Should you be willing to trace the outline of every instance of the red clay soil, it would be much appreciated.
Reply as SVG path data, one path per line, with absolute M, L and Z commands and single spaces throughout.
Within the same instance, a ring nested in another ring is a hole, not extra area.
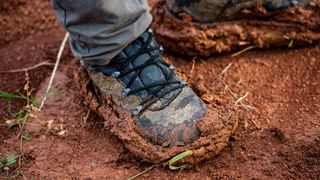
M 239 127 L 224 150 L 217 156 L 196 166 L 192 169 L 180 171 L 172 171 L 161 166 L 140 177 L 143 179 L 320 179 L 320 44 L 312 47 L 296 49 L 278 49 L 250 51 L 235 57 L 228 54 L 207 59 L 196 59 L 195 67 L 191 76 L 200 80 L 209 89 L 214 88 L 213 80 L 232 62 L 221 78 L 228 86 L 225 91 L 232 91 L 235 100 L 243 96 L 248 92 L 248 96 L 241 102 L 256 109 L 252 109 L 247 106 L 240 106 Z M 22 172 L 27 179 L 84 179 L 126 179 L 152 165 L 137 159 L 127 150 L 121 141 L 106 128 L 104 122 L 93 113 L 88 114 L 89 110 L 75 84 L 72 73 L 74 69 L 70 64 L 73 58 L 68 48 L 63 55 L 62 62 L 53 87 L 61 86 L 61 92 L 56 96 L 49 97 L 43 110 L 27 122 L 26 131 L 30 133 L 30 140 L 23 142 L 23 153 L 24 157 L 21 164 Z M 49 1 L 21 0 L 17 1 L 0 1 L 0 71 L 29 67 L 45 61 L 54 62 L 56 54 L 64 33 L 55 20 Z M 18 127 L 9 129 L 4 124 L 6 119 L 13 118 L 7 111 L 8 100 L 0 98 L 0 155 L 19 154 Z M 8 92 L 23 92 L 25 74 L 21 73 L 0 73 L 0 90 Z M 32 86 L 38 97 L 42 94 L 46 86 L 52 67 L 48 66 L 42 66 L 29 72 Z M 192 65 L 192 58 L 181 58 L 174 55 L 165 55 L 177 67 L 179 72 L 185 74 L 190 73 Z M 24 106 L 26 102 L 13 100 L 11 104 L 15 111 Z M 6 172 L 0 171 L 0 179 L 6 178 Z M 211 97 L 202 97 L 210 101 Z M 20 175 L 17 179 L 23 179 Z

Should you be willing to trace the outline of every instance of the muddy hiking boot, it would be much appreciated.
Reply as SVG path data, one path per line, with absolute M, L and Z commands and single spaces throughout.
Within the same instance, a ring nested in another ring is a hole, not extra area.
M 251 10 L 255 9 L 260 11 L 260 16 L 262 17 L 268 13 L 266 12 L 278 12 L 282 10 L 287 8 L 292 5 L 304 5 L 310 2 L 307 0 L 166 0 L 166 6 L 167 10 L 174 16 L 178 17 L 179 13 L 185 12 L 191 16 L 194 22 L 205 23 L 210 23 L 218 21 L 222 21 L 233 20 L 242 18 L 245 13 L 246 15 L 246 10 Z
M 151 28 L 146 31 L 137 39 L 130 44 L 106 65 L 95 65 L 85 64 L 88 72 L 96 87 L 103 93 L 112 97 L 112 101 L 126 111 L 130 112 L 135 119 L 135 123 L 138 128 L 137 131 L 148 141 L 158 145 L 165 146 L 175 145 L 182 146 L 191 143 L 198 138 L 200 134 L 196 124 L 206 113 L 206 109 L 205 105 L 199 97 L 176 74 L 174 70 L 174 66 L 165 62 L 162 57 L 163 48 L 157 44 L 153 37 Z
M 163 46 L 173 51 L 184 55 L 202 57 L 210 57 L 225 52 L 236 51 L 255 48 L 263 49 L 277 47 L 292 48 L 320 43 L 320 36 L 319 32 L 320 26 L 320 4 L 319 0 L 159 0 L 151 10 L 154 20 L 152 24 L 156 38 Z

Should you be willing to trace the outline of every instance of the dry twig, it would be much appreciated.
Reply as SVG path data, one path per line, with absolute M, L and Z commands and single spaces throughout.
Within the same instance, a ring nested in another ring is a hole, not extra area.
M 192 75 L 195 67 L 195 62 L 197 61 L 195 61 L 197 57 L 194 57 L 192 61 L 193 62 L 192 65 L 190 72 L 190 77 Z
M 232 55 L 231 57 L 235 57 L 243 53 L 252 49 L 256 48 L 256 46 L 250 46 Z
M 233 97 L 236 100 L 235 105 L 241 104 L 240 105 L 240 107 L 242 107 L 247 110 L 251 110 L 256 108 L 254 107 L 243 103 L 242 100 L 246 98 L 248 95 L 248 91 L 245 96 L 238 98 L 238 96 L 232 91 L 227 83 L 221 79 L 222 75 L 224 74 L 231 68 L 232 64 L 233 63 L 229 63 L 227 67 L 223 69 L 223 70 L 218 77 L 218 79 L 225 87 L 224 89 L 229 91 L 229 92 Z
M 46 62 L 42 62 L 33 66 L 25 68 L 11 70 L 5 71 L 0 71 L 0 73 L 12 73 L 23 72 L 32 70 L 42 66 L 53 66 L 54 64 L 55 63 L 51 63 L 48 61 L 44 61 Z
M 84 119 L 84 125 L 88 124 L 87 123 L 87 121 L 90 115 L 91 111 L 91 109 L 89 109 Z
M 238 106 L 243 108 L 247 111 L 256 109 L 255 107 L 245 104 L 242 102 L 249 94 L 248 92 L 243 96 L 239 98 L 238 99 L 238 95 L 232 91 L 229 85 L 221 78 L 223 74 L 225 74 L 230 68 L 232 64 L 230 63 L 220 74 L 217 79 L 218 79 L 220 83 L 221 83 L 225 86 L 224 90 L 226 91 L 227 89 L 231 95 L 235 100 L 235 104 L 233 105 Z M 261 128 L 254 120 L 250 119 L 255 126 L 259 129 L 261 129 Z M 245 122 L 246 124 L 246 121 Z
M 27 110 L 27 114 L 24 116 L 22 124 L 20 128 L 20 133 L 19 131 L 18 137 L 20 137 L 19 149 L 20 153 L 18 161 L 19 170 L 21 175 L 22 175 L 23 179 L 26 180 L 26 178 L 22 170 L 21 163 L 22 158 L 24 153 L 23 152 L 23 134 L 25 127 L 27 121 L 32 110 L 32 104 L 30 103 L 30 99 L 32 91 L 32 90 L 29 85 L 30 83 L 29 75 L 27 71 L 25 72 L 26 78 L 25 77 L 26 83 L 23 89 L 26 91 L 27 103 L 26 107 L 24 108 Z
M 61 57 L 66 43 L 69 36 L 69 33 L 66 33 L 64 38 L 59 49 L 59 52 L 58 53 L 56 62 L 51 76 L 49 82 L 48 86 L 45 93 L 40 106 L 39 109 L 40 112 L 43 107 L 45 102 L 45 101 L 47 98 L 53 82 L 58 66 L 60 62 Z
M 188 75 L 187 76 L 187 82 L 189 82 L 190 78 L 191 78 L 195 67 L 195 62 L 197 61 L 195 61 L 197 57 L 194 57 L 192 61 L 193 62 L 191 68 L 191 69 Z
M 232 63 L 228 63 L 230 64 L 221 72 L 219 76 L 221 77 L 223 75 L 229 70 L 232 65 Z
M 154 168 L 159 166 L 160 165 L 157 164 L 153 165 L 149 167 L 143 171 L 127 179 L 129 180 L 133 180 L 139 177 L 149 171 L 153 169 L 154 169 Z
M 238 99 L 237 101 L 236 99 L 235 105 L 237 105 L 243 101 L 249 94 L 247 91 L 246 94 Z

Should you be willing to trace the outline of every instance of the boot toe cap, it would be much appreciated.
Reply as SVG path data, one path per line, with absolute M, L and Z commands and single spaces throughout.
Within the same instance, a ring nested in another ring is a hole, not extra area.
M 199 120 L 205 116 L 206 110 L 205 104 L 202 101 L 189 87 L 186 87 L 178 97 L 169 105 L 163 109 L 157 111 L 147 110 L 137 119 L 136 123 L 141 134 L 149 141 L 155 144 L 164 146 L 175 145 L 182 146 L 191 143 L 200 137 L 200 132 L 196 125 Z

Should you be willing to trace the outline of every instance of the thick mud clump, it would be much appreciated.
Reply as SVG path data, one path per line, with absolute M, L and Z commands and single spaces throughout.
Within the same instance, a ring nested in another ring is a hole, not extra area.
M 193 154 L 187 158 L 183 159 L 180 163 L 192 165 L 196 164 L 203 160 L 210 158 L 218 154 L 227 144 L 230 137 L 238 126 L 237 115 L 237 111 L 231 98 L 224 94 L 222 90 L 215 90 L 215 93 L 211 92 L 201 81 L 201 76 L 192 77 L 188 77 L 184 74 L 180 74 L 187 80 L 202 99 L 206 102 L 208 110 L 206 117 L 200 121 L 197 125 L 201 133 L 201 137 L 191 144 L 181 147 L 175 146 L 165 147 L 153 144 L 148 141 L 138 132 L 137 127 L 132 116 L 114 103 L 113 102 L 111 96 L 101 94 L 90 79 L 85 69 L 79 65 L 79 70 L 74 71 L 75 80 L 88 105 L 92 111 L 98 114 L 105 122 L 110 131 L 123 141 L 126 147 L 137 157 L 139 157 L 146 161 L 154 163 L 160 163 L 178 154 L 187 150 L 192 150 Z M 221 92 L 221 94 L 217 96 L 217 92 Z
M 296 46 L 308 45 L 316 43 L 320 41 L 320 1 L 316 0 L 312 2 L 305 8 L 299 7 L 291 7 L 286 10 L 272 14 L 264 10 L 244 11 L 239 16 L 240 20 L 217 22 L 210 24 L 202 24 L 192 23 L 192 18 L 188 15 L 184 13 L 179 14 L 179 18 L 174 17 L 166 10 L 164 0 L 160 0 L 152 9 L 152 13 L 155 18 L 152 26 L 158 41 L 166 47 L 171 50 L 185 55 L 206 57 L 223 52 L 227 52 L 235 49 L 252 48 L 265 48 L 283 46 L 291 47 Z M 265 16 L 261 17 L 262 12 Z

